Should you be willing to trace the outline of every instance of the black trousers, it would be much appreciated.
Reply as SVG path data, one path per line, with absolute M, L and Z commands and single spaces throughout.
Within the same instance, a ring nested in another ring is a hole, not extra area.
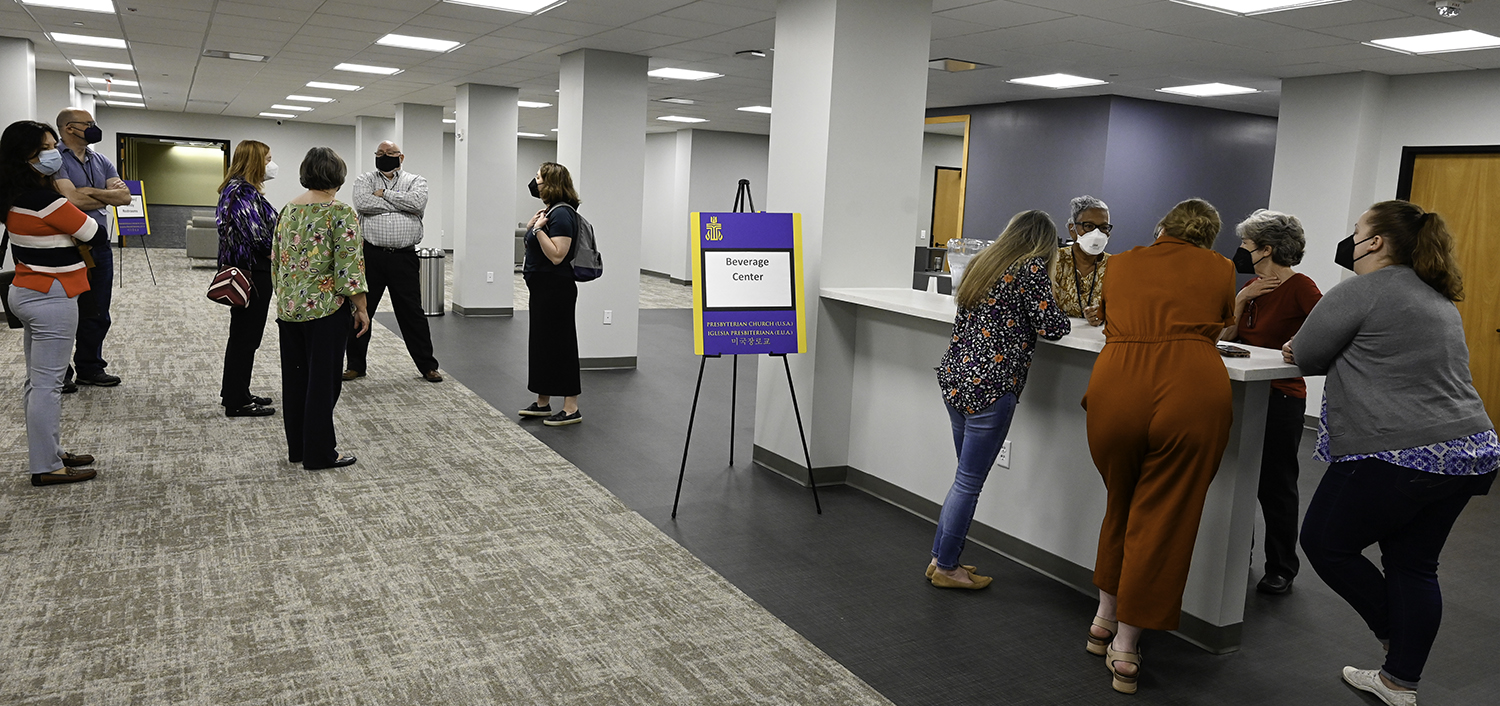
M 532 273 L 525 276 L 530 298 L 528 354 L 528 389 L 535 394 L 551 396 L 578 396 L 582 390 L 576 328 L 576 315 L 577 285 L 570 273 Z
M 303 463 L 306 469 L 328 468 L 338 457 L 333 419 L 333 412 L 341 392 L 342 378 L 341 367 L 353 320 L 350 304 L 346 305 L 330 316 L 304 322 L 278 321 L 283 382 L 282 392 L 283 414 L 289 461 Z
M 389 289 L 391 303 L 408 352 L 420 373 L 438 369 L 439 365 L 433 354 L 433 348 L 428 322 L 422 312 L 420 296 L 419 261 L 414 248 L 394 249 L 373 246 L 366 242 L 363 246 L 366 265 L 367 293 L 367 311 L 373 319 L 382 297 Z M 368 347 L 375 328 L 372 323 L 371 331 L 362 337 L 350 333 L 348 345 L 348 369 L 363 373 L 366 369 Z
M 270 303 L 273 298 L 271 265 L 268 258 L 258 258 L 249 272 L 252 288 L 250 299 L 246 307 L 231 307 L 229 335 L 225 350 L 223 375 L 221 385 L 221 404 L 231 410 L 250 404 L 250 385 L 256 354 L 262 341 Z
M 1300 566 L 1297 550 L 1299 511 L 1298 479 L 1300 472 L 1298 454 L 1303 433 L 1306 399 L 1294 397 L 1273 389 L 1270 395 L 1264 438 L 1258 496 L 1266 524 L 1265 548 L 1266 554 L 1265 573 L 1290 578 L 1297 576 Z
M 112 324 L 110 312 L 114 279 L 114 252 L 104 230 L 101 228 L 98 236 L 91 242 L 90 253 L 96 266 L 87 270 L 91 290 L 79 298 L 80 310 L 74 365 L 81 376 L 91 377 L 104 373 L 109 364 L 103 357 L 102 346 Z

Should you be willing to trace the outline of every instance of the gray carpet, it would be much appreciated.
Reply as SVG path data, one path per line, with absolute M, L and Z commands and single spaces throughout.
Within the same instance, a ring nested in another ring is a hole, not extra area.
M 352 468 L 311 473 L 286 462 L 280 417 L 226 420 L 216 402 L 227 311 L 201 296 L 211 272 L 191 269 L 180 253 L 154 259 L 158 287 L 135 278 L 115 295 L 115 324 L 105 350 L 124 385 L 64 397 L 64 447 L 98 455 L 99 479 L 78 485 L 33 489 L 20 471 L 0 482 L 0 704 L 882 704 L 888 702 L 529 434 L 453 380 L 436 385 L 419 381 L 396 335 L 374 336 L 367 378 L 346 386 L 336 417 L 342 449 L 361 458 Z M 19 402 L 23 371 L 19 332 L 0 331 L 0 468 L 25 469 L 24 422 Z M 254 391 L 280 398 L 274 321 L 259 355 Z

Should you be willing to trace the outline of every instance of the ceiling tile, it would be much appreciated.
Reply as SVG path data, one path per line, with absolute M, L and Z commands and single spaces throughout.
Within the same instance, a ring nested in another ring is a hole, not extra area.
M 1012 27 L 1069 17 L 1068 13 L 1061 12 L 1007 0 L 991 0 L 991 1 L 936 13 L 941 17 L 986 25 L 996 28 Z

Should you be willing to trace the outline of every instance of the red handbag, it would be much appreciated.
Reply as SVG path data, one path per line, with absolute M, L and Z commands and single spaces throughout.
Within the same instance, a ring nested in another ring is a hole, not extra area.
M 221 268 L 210 284 L 207 293 L 209 299 L 218 303 L 233 307 L 242 307 L 247 306 L 252 289 L 251 282 L 244 272 L 238 268 L 233 266 Z

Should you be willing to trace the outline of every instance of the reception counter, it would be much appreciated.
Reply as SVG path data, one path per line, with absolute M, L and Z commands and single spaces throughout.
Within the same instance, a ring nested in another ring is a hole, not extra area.
M 1091 574 L 1107 494 L 1089 453 L 1082 400 L 1096 356 L 1104 347 L 1103 330 L 1074 319 L 1073 333 L 1055 342 L 1040 341 L 1009 435 L 1009 468 L 995 467 L 978 502 L 971 539 L 1095 597 Z M 956 459 L 949 422 L 933 371 L 950 340 L 955 307 L 952 297 L 908 289 L 822 289 L 821 296 L 853 316 L 853 372 L 848 466 L 845 482 L 934 520 L 953 478 Z M 1238 649 L 1247 590 L 1259 468 L 1270 381 L 1299 375 L 1295 367 L 1283 363 L 1279 351 L 1251 348 L 1250 358 L 1224 359 L 1233 390 L 1234 420 L 1229 444 L 1207 498 L 1184 599 L 1180 636 L 1218 654 Z

